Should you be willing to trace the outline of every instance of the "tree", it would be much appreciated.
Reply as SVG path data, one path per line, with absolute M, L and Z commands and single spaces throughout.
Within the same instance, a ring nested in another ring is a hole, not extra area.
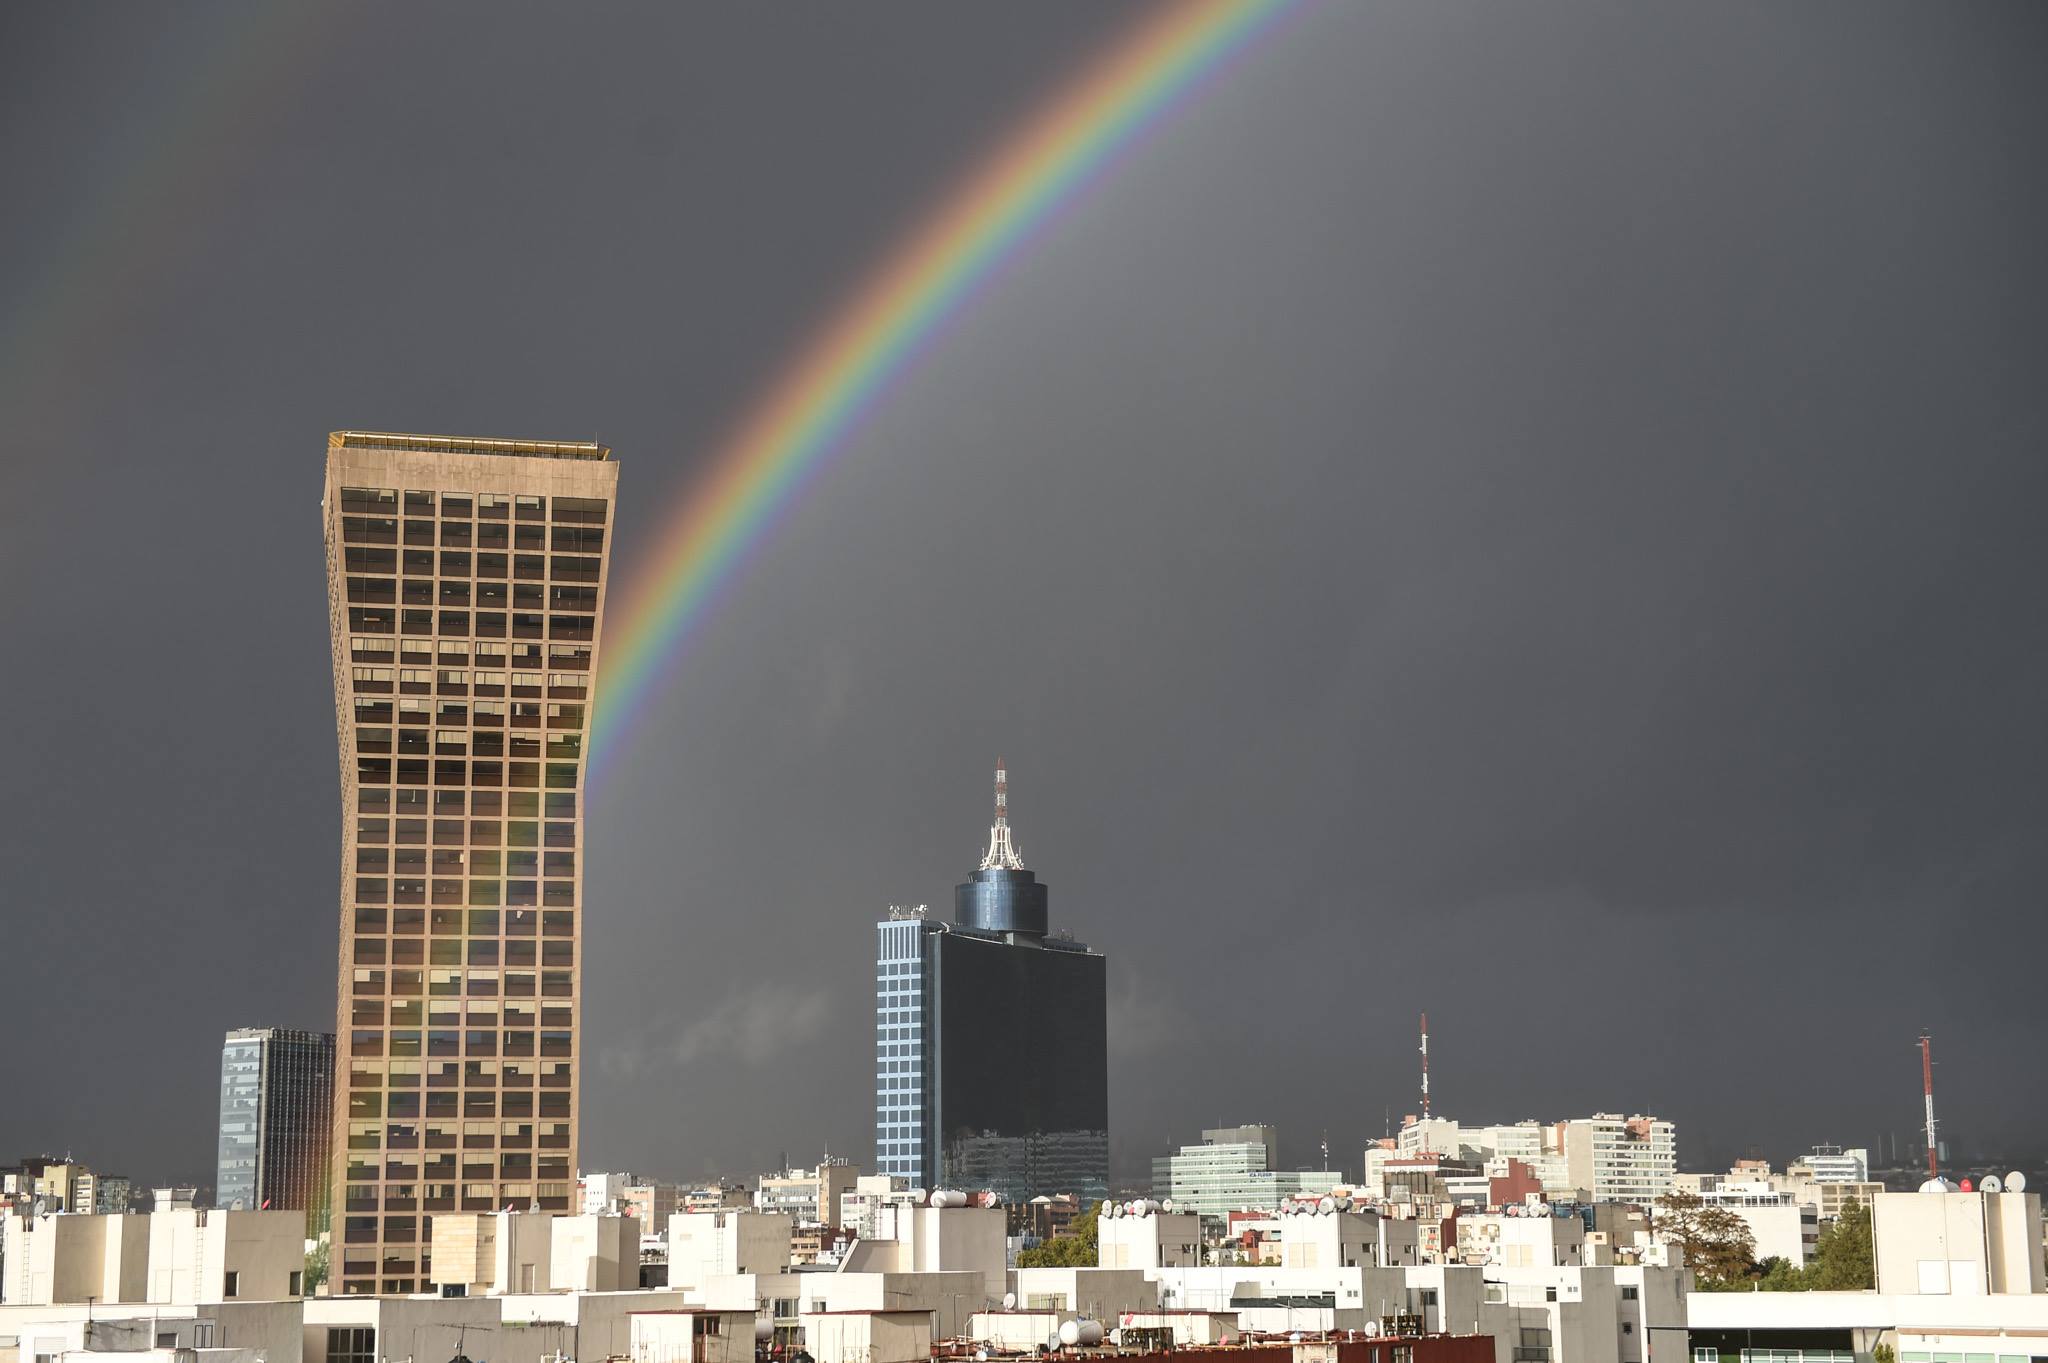
M 1055 1236 L 1036 1247 L 1018 1252 L 1017 1263 L 1018 1268 L 1043 1267 L 1095 1267 L 1098 1263 L 1098 1220 L 1099 1203 L 1076 1215 L 1066 1233 Z
M 1747 1222 L 1726 1208 L 1706 1205 L 1698 1194 L 1674 1191 L 1659 1199 L 1654 1227 L 1659 1237 L 1679 1249 L 1683 1265 L 1691 1270 L 1702 1287 L 1710 1290 L 1740 1283 L 1752 1270 L 1755 1241 Z
M 304 1296 L 311 1297 L 317 1295 L 320 1287 L 325 1283 L 329 1271 L 330 1242 L 323 1236 L 305 1255 L 302 1289 Z
M 1838 1291 L 1872 1290 L 1875 1286 L 1871 1210 L 1865 1206 L 1854 1206 L 1846 1209 L 1818 1238 L 1813 1259 L 1806 1270 L 1804 1286 L 1811 1290 Z
M 1701 1274 L 1697 1285 L 1703 1290 L 1751 1289 L 1763 1291 L 1847 1291 L 1872 1290 L 1875 1285 L 1870 1210 L 1865 1207 L 1852 1207 L 1820 1234 L 1812 1258 L 1802 1269 L 1775 1255 L 1751 1266 L 1746 1275 L 1733 1279 L 1713 1279 Z M 1676 1243 L 1677 1237 L 1667 1230 L 1666 1235 Z

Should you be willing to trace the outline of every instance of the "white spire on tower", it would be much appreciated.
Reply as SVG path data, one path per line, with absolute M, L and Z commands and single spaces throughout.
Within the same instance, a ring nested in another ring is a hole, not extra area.
M 995 773 L 995 794 L 994 817 L 989 847 L 982 860 L 980 869 L 1024 870 L 1020 852 L 1012 841 L 1007 819 L 1007 780 L 1003 759 L 999 757 Z

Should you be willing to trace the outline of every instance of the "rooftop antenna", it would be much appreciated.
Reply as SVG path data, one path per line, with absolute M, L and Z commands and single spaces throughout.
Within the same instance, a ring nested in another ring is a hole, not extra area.
M 989 847 L 981 863 L 981 870 L 1024 870 L 1020 852 L 1013 843 L 1007 820 L 1007 777 L 1003 759 L 999 756 L 995 772 L 994 819 Z
M 1923 1065 L 1926 1155 L 1929 1180 L 1938 1178 L 1938 1150 L 1936 1133 L 1937 1127 L 1934 1108 L 1931 1060 L 1931 1037 L 1923 1031 L 1918 1042 Z
M 1427 1014 L 1422 1012 L 1420 1024 L 1421 1087 L 1421 1117 L 1426 1123 L 1430 1118 L 1430 1093 L 1428 1059 L 1429 1049 L 1428 1045 Z

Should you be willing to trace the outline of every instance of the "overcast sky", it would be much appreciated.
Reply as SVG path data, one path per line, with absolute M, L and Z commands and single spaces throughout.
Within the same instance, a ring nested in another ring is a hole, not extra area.
M 1912 1136 L 1922 1027 L 1936 1035 L 1940 1105 L 1959 1144 L 2018 1146 L 2048 1120 L 2040 975 L 2048 853 L 2048 304 L 2042 140 L 2048 13 L 2036 5 L 1462 5 L 1317 6 L 1165 126 L 1011 265 L 794 506 L 623 743 L 588 817 L 583 1166 L 686 1176 L 871 1151 L 871 923 L 891 901 L 948 906 L 985 842 L 990 767 L 1007 755 L 1016 834 L 1062 925 L 1110 956 L 1113 1158 L 1120 1176 L 1208 1124 L 1271 1120 L 1300 1161 L 1325 1133 L 1339 1164 L 1416 1104 L 1415 1014 L 1430 1011 L 1435 1110 L 1476 1122 L 1648 1110 L 1678 1121 L 1682 1164 Z M 237 1025 L 333 1026 L 339 807 L 318 507 L 326 432 L 343 427 L 605 440 L 622 467 L 614 581 L 630 583 L 715 439 L 868 266 L 1076 64 L 1143 12 L 1138 5 L 168 6 L 11 4 L 0 18 L 0 390 L 7 478 L 0 504 L 0 919 L 0 1158 L 47 1147 L 141 1179 L 211 1182 L 220 1033 Z

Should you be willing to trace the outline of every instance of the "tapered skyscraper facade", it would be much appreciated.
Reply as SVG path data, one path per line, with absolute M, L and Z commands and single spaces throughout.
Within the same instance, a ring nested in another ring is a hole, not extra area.
M 896 911 L 878 925 L 876 1039 L 876 1168 L 920 1187 L 996 1192 L 1006 1203 L 1069 1192 L 1094 1201 L 1107 1193 L 1108 1109 L 1105 958 L 1070 937 L 1049 932 L 1048 891 L 1024 865 L 1007 822 L 1007 774 L 999 761 L 989 846 L 972 878 L 956 887 L 953 923 L 930 922 L 922 911 Z
M 323 505 L 343 804 L 343 851 L 334 1133 L 332 1291 L 351 1294 L 429 1291 L 428 1220 L 436 1211 L 571 1210 L 577 1154 L 584 776 L 617 474 L 607 448 L 591 443 L 541 442 L 342 431 L 329 437 Z

